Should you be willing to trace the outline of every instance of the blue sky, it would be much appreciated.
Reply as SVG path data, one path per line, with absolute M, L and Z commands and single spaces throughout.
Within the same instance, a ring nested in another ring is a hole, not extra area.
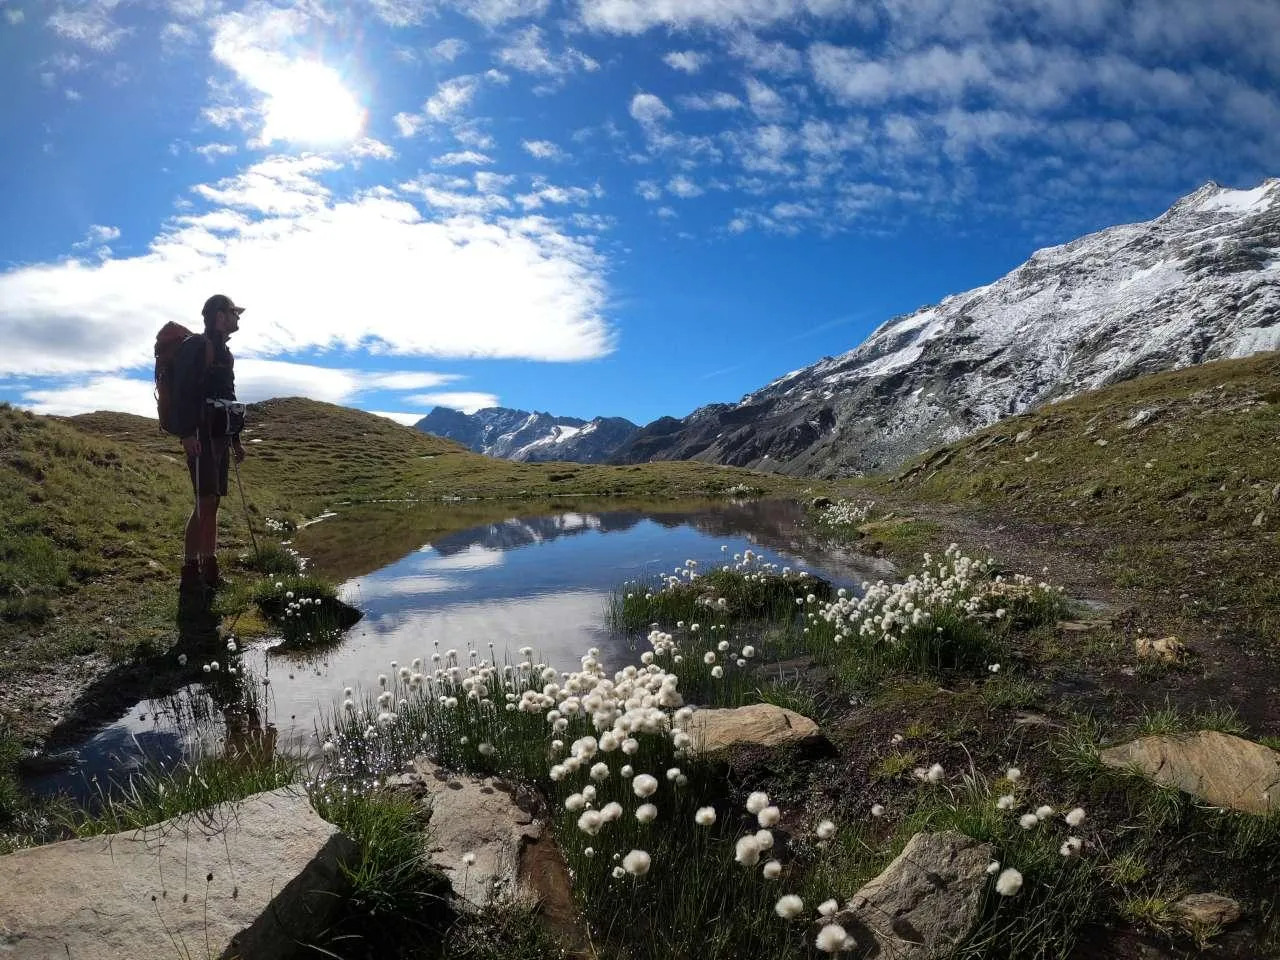
M 998 278 L 1039 248 L 1115 223 L 1151 218 L 1208 179 L 1243 188 L 1280 172 L 1280 4 L 1267 0 L 364 0 L 232 4 L 213 0 L 3 0 L 0 24 L 0 398 L 50 414 L 98 409 L 151 410 L 150 353 L 155 331 L 170 318 L 196 326 L 204 297 L 222 291 L 249 307 L 234 341 L 242 396 L 300 395 L 413 417 L 440 403 L 470 410 L 490 402 L 580 416 L 619 415 L 641 422 L 739 396 L 790 370 L 852 348 L 889 317 Z

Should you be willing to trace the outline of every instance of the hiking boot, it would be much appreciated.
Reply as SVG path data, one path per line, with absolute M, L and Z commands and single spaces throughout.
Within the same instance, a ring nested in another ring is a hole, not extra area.
M 205 584 L 203 579 L 200 565 L 198 561 L 188 561 L 181 567 L 180 592 L 189 593 L 196 593 L 203 592 Z
M 226 581 L 220 577 L 216 556 L 209 556 L 200 559 L 200 567 L 203 578 L 204 585 L 211 590 L 217 590 L 226 586 Z

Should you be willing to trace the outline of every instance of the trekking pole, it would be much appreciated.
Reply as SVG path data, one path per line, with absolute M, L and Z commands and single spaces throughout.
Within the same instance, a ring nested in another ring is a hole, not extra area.
M 261 557 L 256 540 L 256 536 L 253 531 L 251 519 L 244 491 L 239 468 L 239 463 L 233 451 L 231 454 L 232 461 L 234 465 L 238 488 L 241 496 L 243 510 L 245 514 L 246 522 L 254 549 L 256 560 L 261 567 Z

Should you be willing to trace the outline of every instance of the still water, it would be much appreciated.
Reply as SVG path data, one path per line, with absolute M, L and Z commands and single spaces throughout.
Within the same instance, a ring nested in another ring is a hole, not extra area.
M 824 553 L 801 524 L 802 513 L 793 503 L 761 502 L 707 506 L 676 511 L 655 508 L 593 512 L 569 510 L 531 517 L 514 516 L 434 538 L 368 572 L 343 581 L 339 596 L 363 612 L 363 619 L 326 651 L 277 654 L 268 639 L 246 643 L 241 662 L 253 679 L 258 704 L 245 731 L 242 717 L 228 726 L 228 715 L 202 683 L 187 685 L 162 698 L 143 701 L 69 752 L 70 767 L 37 778 L 30 786 L 42 792 L 61 790 L 84 797 L 93 778 L 118 777 L 146 762 L 170 763 L 201 748 L 216 748 L 229 737 L 249 736 L 291 753 L 316 749 L 315 729 L 340 701 L 344 687 L 377 689 L 379 674 L 435 652 L 472 647 L 500 662 L 523 646 L 533 647 L 540 659 L 562 670 L 575 669 L 587 648 L 600 647 L 606 667 L 614 670 L 638 661 L 637 638 L 610 630 L 606 613 L 610 594 L 626 582 L 651 581 L 692 559 L 703 570 L 732 560 L 733 554 L 751 549 L 770 561 L 819 574 L 841 587 L 887 575 L 870 558 Z M 327 519 L 326 537 L 317 539 L 320 572 L 344 568 L 338 557 L 386 526 L 372 522 L 367 512 L 355 517 Z M 361 554 L 376 559 L 378 543 L 363 542 Z M 401 544 L 404 536 L 385 539 Z

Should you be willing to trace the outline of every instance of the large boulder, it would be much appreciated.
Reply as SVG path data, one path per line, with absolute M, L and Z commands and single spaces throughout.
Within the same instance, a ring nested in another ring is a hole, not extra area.
M 986 872 L 994 851 L 990 845 L 953 831 L 915 834 L 899 856 L 854 895 L 847 908 L 834 916 L 864 949 L 874 943 L 873 955 L 886 960 L 929 960 L 950 956 L 957 944 L 970 933 L 978 918 L 982 892 L 989 878 Z
M 760 703 L 726 709 L 700 709 L 693 714 L 688 727 L 694 753 L 712 754 L 738 747 L 776 748 L 819 743 L 824 741 L 816 722 L 792 710 L 765 703 Z
M 298 942 L 313 939 L 325 928 L 348 887 L 339 865 L 354 852 L 350 840 L 316 814 L 302 792 L 285 788 L 182 816 L 140 830 L 64 842 L 19 851 L 0 858 L 0 954 L 18 960 L 167 960 L 180 956 L 251 959 L 289 956 Z
M 1132 770 L 1159 784 L 1191 794 L 1215 806 L 1253 814 L 1265 815 L 1280 809 L 1280 753 L 1258 743 L 1215 731 L 1200 731 L 1183 735 L 1157 735 L 1145 737 L 1101 751 L 1100 758 L 1104 764 L 1115 769 Z
M 500 778 L 469 775 L 447 770 L 426 759 L 417 759 L 413 771 L 387 779 L 386 790 L 407 794 L 420 802 L 429 818 L 426 829 L 430 862 L 449 878 L 456 896 L 478 908 L 492 901 L 522 895 L 520 866 L 526 845 L 540 837 L 541 827 L 530 811 L 531 804 L 519 795 L 516 785 Z

